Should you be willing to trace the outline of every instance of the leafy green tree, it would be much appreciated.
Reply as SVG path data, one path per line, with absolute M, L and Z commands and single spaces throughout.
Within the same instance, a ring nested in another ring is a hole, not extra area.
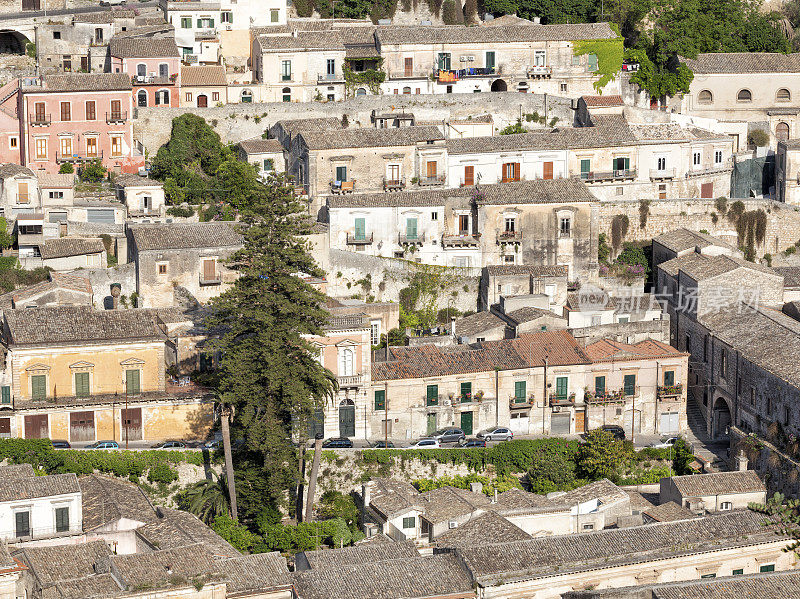
M 74 168 L 72 164 L 73 163 L 65 162 L 60 166 L 59 170 L 59 174 L 70 174 L 74 173 Z
M 230 515 L 230 502 L 228 494 L 228 487 L 224 476 L 218 476 L 212 473 L 212 478 L 199 481 L 189 486 L 180 494 L 179 507 L 196 515 L 208 525 L 223 515 Z
M 100 160 L 93 160 L 83 167 L 80 172 L 80 178 L 82 181 L 93 182 L 100 182 L 106 177 L 107 171 Z
M 320 501 L 321 505 L 319 511 L 319 515 L 321 520 L 340 518 L 346 522 L 348 526 L 353 527 L 357 525 L 359 516 L 359 510 L 351 496 L 337 491 L 327 491 L 321 496 Z
M 257 178 L 257 171 L 253 164 L 236 159 L 232 154 L 222 162 L 215 173 L 215 185 L 225 190 L 225 202 L 238 210 L 248 202 L 251 191 L 259 185 Z
M 527 129 L 524 128 L 522 124 L 521 119 L 517 119 L 515 123 L 508 125 L 499 132 L 500 135 L 505 135 L 526 133 Z
M 692 471 L 689 465 L 690 465 L 695 459 L 690 447 L 683 437 L 679 437 L 673 447 L 674 453 L 672 466 L 676 475 L 681 475 L 690 474 Z
M 241 551 L 248 552 L 257 544 L 262 540 L 260 536 L 250 531 L 243 525 L 239 524 L 226 514 L 223 514 L 215 519 L 211 526 L 213 530 L 237 549 Z
M 622 250 L 615 260 L 615 263 L 633 266 L 641 266 L 646 276 L 650 269 L 648 257 L 643 247 L 634 243 L 626 242 L 624 245 Z
M 623 441 L 618 441 L 612 433 L 599 429 L 595 429 L 585 434 L 585 442 L 580 446 L 577 463 L 579 471 L 592 480 L 597 480 L 602 478 L 617 479 L 619 471 L 629 457 L 629 453 Z
M 0 217 L 0 248 L 4 249 L 12 246 L 14 242 L 14 236 L 8 232 L 8 223 L 4 217 Z
M 561 452 L 539 451 L 534 456 L 531 467 L 528 472 L 528 480 L 532 493 L 544 494 L 560 490 L 567 490 L 572 489 L 576 479 L 575 472 L 576 466 L 573 459 Z
M 324 308 L 324 296 L 295 274 L 300 272 L 320 276 L 321 271 L 309 253 L 307 243 L 298 236 L 310 231 L 310 223 L 302 217 L 304 209 L 288 185 L 258 186 L 252 189 L 247 203 L 240 210 L 245 245 L 230 258 L 228 266 L 240 275 L 232 287 L 212 302 L 212 312 L 207 321 L 208 327 L 223 332 L 214 344 L 221 352 L 217 401 L 235 408 L 234 428 L 240 430 L 248 450 L 260 456 L 261 478 L 270 496 L 276 501 L 283 499 L 284 491 L 299 482 L 298 451 L 291 439 L 296 438 L 304 445 L 308 419 L 336 390 L 336 378 L 318 362 L 315 349 L 305 336 L 323 334 L 322 327 L 328 316 Z
M 649 94 L 652 98 L 658 98 L 675 95 L 679 93 L 688 93 L 694 75 L 685 64 L 680 63 L 676 60 L 667 60 L 663 63 L 656 64 L 648 55 L 647 51 L 640 49 L 627 49 L 625 55 L 626 61 L 639 63 L 639 70 L 631 76 L 630 81 Z

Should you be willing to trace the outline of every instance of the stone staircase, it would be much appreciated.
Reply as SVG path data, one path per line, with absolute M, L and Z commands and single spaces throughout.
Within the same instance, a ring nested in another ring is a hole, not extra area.
M 727 470 L 727 465 L 725 459 L 726 455 L 727 441 L 713 441 L 706 431 L 706 422 L 701 409 L 692 399 L 687 400 L 687 420 L 689 429 L 685 436 L 688 442 L 692 444 L 695 455 L 703 458 L 709 462 L 712 471 Z

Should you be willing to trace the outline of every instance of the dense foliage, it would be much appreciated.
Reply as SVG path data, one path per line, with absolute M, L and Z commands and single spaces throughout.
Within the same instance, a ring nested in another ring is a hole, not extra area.
M 487 495 L 491 496 L 496 492 L 501 493 L 512 488 L 522 488 L 519 478 L 512 475 L 507 475 L 495 478 L 478 475 L 473 473 L 465 476 L 447 476 L 429 479 L 418 479 L 412 482 L 419 492 L 424 492 L 443 487 L 449 486 L 461 489 L 470 489 L 472 483 L 481 483 L 482 487 L 482 492 Z
M 52 269 L 48 267 L 41 267 L 31 270 L 22 269 L 16 257 L 12 256 L 0 257 L 0 289 L 4 292 L 9 292 L 20 286 L 30 285 L 49 279 L 49 273 Z M 7 231 L 2 229 L 2 223 L 0 223 L 0 246 L 7 247 L 13 243 L 13 237 Z

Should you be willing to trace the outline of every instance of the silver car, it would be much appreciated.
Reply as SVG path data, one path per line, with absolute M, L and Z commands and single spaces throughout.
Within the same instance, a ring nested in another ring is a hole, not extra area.
M 476 436 L 480 439 L 484 439 L 487 441 L 508 441 L 513 439 L 514 433 L 509 428 L 496 426 L 479 432 Z

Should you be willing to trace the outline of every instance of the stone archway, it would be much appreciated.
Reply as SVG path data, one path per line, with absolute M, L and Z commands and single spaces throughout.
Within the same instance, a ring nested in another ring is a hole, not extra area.
M 718 397 L 714 403 L 712 415 L 712 439 L 723 439 L 728 437 L 729 433 L 729 428 L 732 424 L 732 414 L 728 402 L 722 397 Z
M 31 41 L 24 35 L 17 31 L 5 29 L 6 30 L 0 30 L 0 53 L 9 54 L 25 54 L 27 49 L 27 45 Z
M 507 83 L 502 79 L 497 79 L 492 83 L 491 88 L 491 92 L 507 92 Z

